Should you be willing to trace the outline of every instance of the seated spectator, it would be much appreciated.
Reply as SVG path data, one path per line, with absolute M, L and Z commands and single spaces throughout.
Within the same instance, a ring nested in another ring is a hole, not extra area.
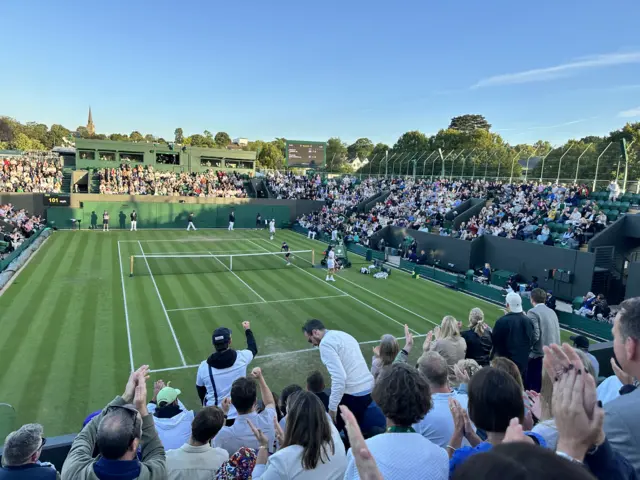
M 321 372 L 317 371 L 317 370 L 308 375 L 306 383 L 307 387 L 307 391 L 314 393 L 321 401 L 325 407 L 325 409 L 328 413 L 330 393 L 330 390 L 326 389 L 324 379 Z
M 181 391 L 164 384 L 163 380 L 158 380 L 154 387 L 154 397 L 151 402 L 147 407 L 150 414 L 154 416 L 155 423 L 158 434 L 165 450 L 169 450 L 179 448 L 188 441 L 191 435 L 191 426 L 194 419 L 194 412 L 187 410 L 183 404 L 177 399 Z
M 421 250 L 420 255 L 417 260 L 416 263 L 419 265 L 427 265 L 428 263 L 428 256 L 427 256 L 425 251 L 423 250 Z
M 451 383 L 455 382 L 455 373 L 453 369 L 454 365 L 460 360 L 465 358 L 466 348 L 467 348 L 465 340 L 461 337 L 457 320 L 451 316 L 445 316 L 442 321 L 441 325 L 428 334 L 423 345 L 423 352 L 434 351 L 438 352 L 447 362 L 449 366 L 449 378 Z
M 595 318 L 601 321 L 608 321 L 611 311 L 610 307 L 609 307 L 604 295 L 599 293 L 594 304 L 593 315 Z
M 451 458 L 450 465 L 451 473 L 455 474 L 456 469 L 470 457 L 478 453 L 486 452 L 503 441 L 511 420 L 516 417 L 521 424 L 524 418 L 524 405 L 521 388 L 509 374 L 491 367 L 485 367 L 472 378 L 469 385 L 468 400 L 468 419 L 464 410 L 456 401 L 452 400 L 451 407 L 454 418 L 455 430 L 447 448 Z M 469 426 L 469 420 L 479 428 L 486 432 L 487 440 L 480 443 Z M 542 437 L 528 431 L 527 435 L 531 436 L 538 445 L 546 446 Z M 466 447 L 462 446 L 463 437 L 467 439 L 472 446 Z
M 550 230 L 545 224 L 542 228 L 541 233 L 537 236 L 537 240 L 540 242 L 545 243 L 550 237 Z
M 581 305 L 580 309 L 574 311 L 575 314 L 583 316 L 586 316 L 593 313 L 594 305 L 596 301 L 596 296 L 592 292 L 588 292 L 583 298 L 583 301 Z
M 434 480 L 446 480 L 448 476 L 447 454 L 444 450 L 414 431 L 412 425 L 419 422 L 431 408 L 430 390 L 425 378 L 415 369 L 403 363 L 395 363 L 381 372 L 373 390 L 373 398 L 387 418 L 388 432 L 369 438 L 365 443 L 379 469 L 382 478 L 389 479 L 395 478 L 409 480 L 425 478 L 425 467 L 428 466 L 429 474 L 428 478 Z M 360 478 L 356 466 L 356 456 L 360 453 L 349 450 L 347 457 L 348 464 L 344 479 L 348 480 Z M 341 411 L 345 421 L 349 420 L 348 409 L 342 407 Z
M 60 479 L 60 476 L 53 465 L 49 463 L 43 463 L 39 461 L 46 439 L 43 435 L 43 427 L 38 424 L 25 424 L 16 431 L 10 433 L 4 442 L 2 457 L 2 465 L 0 468 L 0 479 L 5 480 L 31 479 L 52 480 Z
M 260 446 L 253 433 L 249 422 L 264 433 L 270 440 L 269 445 L 273 445 L 275 438 L 274 424 L 277 420 L 275 405 L 275 400 L 265 381 L 260 368 L 254 368 L 251 374 L 252 378 L 242 377 L 234 381 L 231 390 L 231 402 L 223 404 L 223 411 L 233 405 L 238 413 L 235 423 L 229 427 L 225 426 L 216 436 L 213 443 L 214 447 L 218 447 L 225 450 L 231 455 L 243 447 L 251 448 L 257 451 Z M 261 396 L 264 403 L 264 410 L 260 413 L 256 413 L 257 399 L 257 392 L 256 379 L 259 385 Z
M 224 425 L 225 421 L 224 414 L 219 407 L 205 407 L 196 414 L 191 426 L 191 432 L 189 440 L 178 449 L 166 451 L 167 471 L 169 480 L 207 480 L 213 478 L 223 463 L 229 459 L 228 453 L 225 449 L 211 447 L 210 443 Z
M 587 337 L 580 335 L 575 335 L 570 337 L 570 339 L 573 343 L 574 348 L 578 349 L 578 351 L 583 352 L 587 358 L 588 358 L 594 372 L 594 377 L 597 381 L 599 374 L 599 363 L 596 357 L 589 352 L 590 343 Z
M 466 411 L 468 400 L 466 394 L 454 392 L 450 387 L 448 378 L 449 370 L 446 360 L 436 352 L 430 351 L 421 356 L 417 365 L 418 370 L 426 379 L 430 389 L 432 407 L 421 421 L 413 425 L 415 431 L 442 448 L 446 447 L 454 431 L 454 421 L 449 406 L 449 398 L 456 398 L 461 405 Z
M 347 462 L 343 444 L 340 435 L 327 414 L 321 401 L 311 392 L 297 391 L 289 397 L 289 409 L 287 425 L 285 431 L 278 429 L 279 450 L 269 457 L 268 455 L 269 439 L 262 431 L 254 427 L 253 432 L 260 444 L 260 448 L 252 479 L 269 479 L 294 478 L 299 479 L 338 480 L 344 477 Z
M 491 329 L 484 321 L 484 312 L 479 308 L 474 308 L 470 311 L 469 318 L 469 329 L 461 333 L 462 338 L 465 340 L 467 348 L 465 358 L 475 360 L 479 365 L 484 366 L 489 364 L 492 347 Z
M 250 448 L 243 447 L 230 456 L 229 460 L 223 463 L 215 477 L 216 480 L 248 480 L 252 478 L 252 473 L 256 463 L 257 457 L 256 451 Z
M 123 480 L 134 479 L 159 479 L 166 478 L 166 469 L 165 452 L 155 428 L 153 416 L 147 411 L 147 395 L 146 382 L 148 378 L 148 366 L 143 366 L 130 375 L 123 395 L 117 397 L 97 416 L 92 419 L 75 438 L 65 461 L 62 471 L 62 480 L 89 480 L 116 477 Z M 96 444 L 101 455 L 97 458 L 92 457 Z M 136 454 L 141 446 L 141 460 Z
M 279 422 L 280 426 L 284 429 L 286 424 L 287 406 L 288 399 L 296 392 L 302 391 L 302 387 L 296 384 L 292 384 L 284 388 L 281 393 L 279 400 L 276 404 L 279 405 L 279 409 L 281 413 L 282 417 Z

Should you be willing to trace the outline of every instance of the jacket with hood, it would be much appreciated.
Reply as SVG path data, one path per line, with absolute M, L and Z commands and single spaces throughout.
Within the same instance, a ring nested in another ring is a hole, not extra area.
M 168 405 L 161 408 L 152 403 L 148 404 L 148 410 L 150 414 L 154 416 L 154 421 L 158 435 L 166 451 L 180 448 L 189 441 L 191 434 L 191 425 L 195 416 L 194 412 L 189 410 L 178 400 L 178 405 Z
M 236 379 L 246 376 L 247 367 L 259 351 L 251 329 L 245 331 L 247 342 L 247 350 L 235 350 L 230 348 L 212 353 L 207 359 L 200 364 L 197 374 L 196 383 L 198 394 L 204 406 L 221 406 L 223 399 L 230 396 L 231 386 Z M 235 408 L 232 404 L 228 413 L 228 419 L 234 419 L 238 416 Z
M 117 405 L 125 405 L 126 403 L 122 397 L 118 396 L 105 409 L 101 414 L 93 418 L 83 429 L 74 440 L 63 466 L 61 476 L 63 480 L 130 480 L 134 479 L 147 480 L 159 480 L 167 478 L 165 451 L 161 443 L 155 428 L 153 416 L 149 414 L 142 419 L 142 435 L 140 444 L 142 448 L 142 460 L 110 460 L 100 457 L 96 458 L 92 457 L 97 438 L 98 427 L 108 408 Z

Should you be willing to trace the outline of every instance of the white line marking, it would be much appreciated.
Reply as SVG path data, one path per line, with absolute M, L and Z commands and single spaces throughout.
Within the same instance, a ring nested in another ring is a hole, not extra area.
M 333 285 L 328 282 L 326 282 L 327 285 L 341 293 L 352 298 L 354 300 L 370 309 L 394 322 L 395 323 L 404 327 L 405 324 L 398 321 L 386 314 L 382 312 L 344 291 Z M 294 264 L 295 267 L 299 269 L 299 270 L 321 282 L 325 283 L 320 278 L 313 274 L 309 272 Z M 269 251 L 265 248 L 255 242 L 251 241 L 251 243 L 264 250 Z M 413 329 L 409 329 L 415 334 L 419 333 Z M 257 240 L 268 241 L 263 239 L 259 239 Z
M 120 242 L 125 243 L 137 243 L 144 242 L 142 243 L 173 242 L 179 242 L 183 243 L 194 242 L 226 242 L 247 241 L 251 241 L 245 238 L 231 238 L 209 237 L 187 237 L 179 239 L 164 239 L 142 240 L 120 240 Z
M 243 284 L 254 294 L 260 299 L 262 303 L 266 303 L 266 300 L 260 295 L 250 286 L 235 273 L 232 269 L 233 268 L 228 267 L 216 256 L 210 252 L 209 253 L 211 257 L 216 259 L 219 263 L 231 273 Z
M 120 272 L 124 306 L 124 307 L 127 335 L 128 344 L 130 361 L 131 371 L 132 373 L 135 369 L 135 366 L 133 357 L 133 353 L 131 337 L 130 326 L 129 320 L 127 303 L 125 286 L 123 274 L 123 268 L 122 263 L 120 242 L 118 240 L 118 252 Z
M 171 256 L 192 256 L 200 254 L 208 254 L 212 253 L 216 255 L 221 254 L 225 254 L 238 255 L 246 254 L 246 251 L 238 250 L 224 250 L 206 251 L 194 251 L 184 252 L 186 251 L 178 252 L 150 252 L 146 254 L 146 258 L 150 258 L 164 255 Z
M 286 352 L 279 352 L 262 355 L 258 355 L 254 358 L 257 360 L 277 357 L 281 357 L 295 355 L 302 353 L 319 352 L 318 348 L 312 347 L 314 348 L 308 348 Z M 188 365 L 150 370 L 150 373 L 155 373 L 178 370 L 193 368 L 198 368 L 200 364 L 195 365 Z M 359 345 L 365 345 L 379 343 L 380 339 L 359 342 Z M 426 334 L 413 335 L 414 340 L 416 338 L 426 337 Z M 396 337 L 396 340 L 403 340 L 405 337 Z
M 182 361 L 183 365 L 187 365 L 182 351 L 172 324 L 168 313 L 166 309 L 160 293 L 153 275 L 147 260 L 141 243 L 138 240 L 139 247 L 141 251 L 152 281 L 166 318 L 168 324 L 177 348 Z
M 323 299 L 335 298 L 339 298 L 343 297 L 348 298 L 348 295 L 332 295 L 330 296 L 313 297 L 303 298 L 289 299 L 275 300 L 260 302 L 253 302 L 232 304 L 220 305 L 207 306 L 199 307 L 193 307 L 173 309 L 168 309 L 167 312 L 184 311 L 207 309 L 213 309 L 229 307 L 235 307 L 253 305 L 259 305 L 264 303 L 268 304 L 275 303 L 283 303 L 290 302 L 307 301 Z

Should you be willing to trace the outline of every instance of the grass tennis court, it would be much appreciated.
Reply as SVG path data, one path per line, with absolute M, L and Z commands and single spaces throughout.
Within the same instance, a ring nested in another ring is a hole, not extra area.
M 269 385 L 276 393 L 291 382 L 303 385 L 308 372 L 323 368 L 317 352 L 311 349 L 300 330 L 308 318 L 319 318 L 329 327 L 347 331 L 358 339 L 368 361 L 372 347 L 384 332 L 402 336 L 405 323 L 417 334 L 423 335 L 449 313 L 466 324 L 470 308 L 480 306 L 491 325 L 502 313 L 497 306 L 398 271 L 383 281 L 358 273 L 364 259 L 351 254 L 352 268 L 340 272 L 335 283 L 325 283 L 325 270 L 309 266 L 309 250 L 315 250 L 315 261 L 319 264 L 324 245 L 289 231 L 278 231 L 273 242 L 265 231 L 237 230 L 164 231 L 54 232 L 0 300 L 0 359 L 0 401 L 16 406 L 19 423 L 42 422 L 47 436 L 78 432 L 85 416 L 121 393 L 132 365 L 150 364 L 153 381 L 161 378 L 182 390 L 184 404 L 197 409 L 198 401 L 195 386 L 196 366 L 211 353 L 211 334 L 218 325 L 232 328 L 235 348 L 246 346 L 240 322 L 250 320 L 260 351 L 254 365 L 263 367 Z M 228 258 L 210 255 L 263 254 L 279 251 L 282 240 L 286 240 L 293 251 L 303 251 L 289 268 L 278 254 L 234 258 L 235 268 L 229 269 Z M 423 339 L 417 338 L 413 356 L 420 352 Z M 133 277 L 129 277 L 131 256 L 135 256 Z

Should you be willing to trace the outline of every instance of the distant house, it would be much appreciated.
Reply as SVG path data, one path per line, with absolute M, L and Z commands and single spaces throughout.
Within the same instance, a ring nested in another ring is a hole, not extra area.
M 249 142 L 247 138 L 236 138 L 233 140 L 233 144 L 243 147 L 247 146 Z
M 356 158 L 348 160 L 347 163 L 352 167 L 353 171 L 357 171 L 366 165 L 369 164 L 369 160 L 366 158 L 362 160 L 360 160 L 357 156 Z

